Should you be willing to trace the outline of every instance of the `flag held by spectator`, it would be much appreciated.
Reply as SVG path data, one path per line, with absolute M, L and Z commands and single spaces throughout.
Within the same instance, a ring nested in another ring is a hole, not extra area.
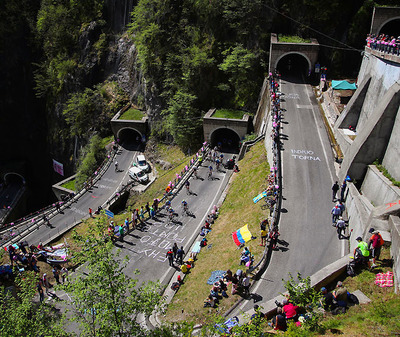
M 252 236 L 248 228 L 248 224 L 247 224 L 236 231 L 232 233 L 232 237 L 236 245 L 239 246 L 251 240 L 252 238 Z

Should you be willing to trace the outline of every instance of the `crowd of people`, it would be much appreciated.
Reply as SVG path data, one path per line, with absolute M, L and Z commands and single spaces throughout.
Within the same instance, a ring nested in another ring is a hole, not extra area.
M 371 48 L 372 50 L 376 50 L 382 52 L 391 54 L 399 56 L 400 54 L 400 37 L 399 35 L 396 39 L 394 36 L 390 36 L 386 34 L 374 35 L 376 34 L 368 34 L 367 37 L 366 41 L 367 43 L 367 47 Z

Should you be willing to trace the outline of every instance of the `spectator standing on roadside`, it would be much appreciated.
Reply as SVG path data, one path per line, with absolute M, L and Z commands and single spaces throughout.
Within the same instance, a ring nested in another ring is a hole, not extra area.
M 53 266 L 52 271 L 55 281 L 56 279 L 57 284 L 60 284 L 59 273 L 59 271 L 57 267 L 55 266 Z
M 341 213 L 341 211 L 339 207 L 337 206 L 339 205 L 335 205 L 332 209 L 331 211 L 332 217 L 332 225 L 335 226 L 335 224 L 339 217 Z
M 175 242 L 172 249 L 173 251 L 173 257 L 176 261 L 177 256 L 177 252 L 179 248 L 178 247 L 177 243 Z
M 337 181 L 336 180 L 332 187 L 332 201 L 334 202 L 336 199 L 336 195 L 339 189 L 339 185 Z
M 173 258 L 173 250 L 171 249 L 169 249 L 166 254 L 166 258 L 167 257 L 169 262 L 169 266 L 173 266 L 174 265 Z
M 340 201 L 342 202 L 344 201 L 344 197 L 347 185 L 347 183 L 346 179 L 345 179 L 342 184 L 341 187 L 340 197 Z
M 63 285 L 64 284 L 68 275 L 68 270 L 65 266 L 63 267 L 62 268 L 60 273 L 61 275 Z
M 146 210 L 147 213 L 150 218 L 150 209 L 149 202 L 147 202 L 145 206 Z
M 42 303 L 44 299 L 44 294 L 42 286 L 40 280 L 37 283 L 37 288 L 39 295 L 40 302 Z
M 371 266 L 371 268 L 376 267 L 375 263 L 377 258 L 379 260 L 381 249 L 381 248 L 384 244 L 384 241 L 380 233 L 372 228 L 368 232 L 373 234 L 369 240 L 369 241 L 368 245 L 371 251 L 372 259 L 373 257 L 373 262 Z
M 339 220 L 337 221 L 336 225 L 338 237 L 340 239 L 342 238 L 340 237 L 344 234 L 346 226 L 345 221 L 344 222 L 343 217 L 339 216 Z M 343 234 L 342 233 L 343 231 Z
M 92 209 L 90 207 L 89 210 L 89 214 L 91 218 L 93 217 L 92 213 Z
M 181 246 L 181 248 L 177 250 L 176 257 L 177 261 L 181 266 L 183 263 L 183 257 L 184 253 L 183 246 Z

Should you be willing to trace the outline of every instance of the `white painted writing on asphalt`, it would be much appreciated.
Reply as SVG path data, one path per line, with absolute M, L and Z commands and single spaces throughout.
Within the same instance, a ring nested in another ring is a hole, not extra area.
M 299 94 L 295 93 L 290 93 L 286 95 L 285 98 L 288 99 L 300 99 L 300 98 Z
M 314 151 L 308 150 L 299 150 L 291 149 L 292 154 L 291 156 L 295 159 L 303 160 L 316 161 L 321 161 L 319 157 L 318 156 L 314 156 Z

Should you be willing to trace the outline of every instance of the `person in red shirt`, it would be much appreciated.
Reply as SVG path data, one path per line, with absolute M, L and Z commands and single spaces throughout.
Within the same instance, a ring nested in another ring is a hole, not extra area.
M 370 239 L 369 240 L 369 249 L 371 249 L 372 256 L 373 260 L 373 265 L 372 263 L 371 268 L 376 267 L 375 263 L 377 258 L 379 260 L 381 249 L 384 243 L 384 241 L 380 233 L 373 228 L 370 228 L 369 233 L 373 233 Z
M 286 316 L 286 320 L 290 320 L 297 321 L 298 316 L 297 311 L 299 308 L 300 307 L 296 306 L 292 303 L 291 303 L 286 299 L 285 298 L 282 302 L 283 306 L 282 311 Z

